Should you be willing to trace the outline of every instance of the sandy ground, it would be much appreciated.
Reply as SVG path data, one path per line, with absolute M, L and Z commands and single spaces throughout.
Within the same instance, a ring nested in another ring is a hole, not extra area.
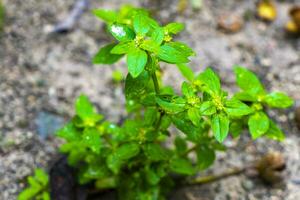
M 25 178 L 32 173 L 35 167 L 47 168 L 57 154 L 57 146 L 62 142 L 50 136 L 43 140 L 38 134 L 46 135 L 51 133 L 55 126 L 59 126 L 73 114 L 73 102 L 80 93 L 88 95 L 100 111 L 113 121 L 117 121 L 126 114 L 124 108 L 123 85 L 112 84 L 111 74 L 116 69 L 126 72 L 125 61 L 112 66 L 92 66 L 91 59 L 100 46 L 112 40 L 104 31 L 103 24 L 89 13 L 85 12 L 72 33 L 61 35 L 50 35 L 46 32 L 55 24 L 66 17 L 74 4 L 74 0 L 50 0 L 46 1 L 34 0 L 4 0 L 7 15 L 5 28 L 0 39 L 0 184 L 0 200 L 13 200 L 24 185 Z M 300 105 L 300 40 L 287 38 L 283 30 L 284 23 L 288 20 L 287 11 L 296 1 L 277 1 L 278 17 L 274 23 L 267 24 L 253 17 L 254 2 L 246 0 L 216 0 L 212 1 L 204 0 L 204 5 L 201 11 L 193 11 L 189 6 L 183 14 L 176 13 L 177 1 L 166 0 L 159 2 L 147 0 L 141 1 L 134 0 L 130 1 L 120 0 L 100 1 L 92 1 L 91 7 L 117 8 L 121 3 L 129 3 L 147 6 L 158 12 L 157 17 L 163 24 L 173 20 L 186 23 L 186 30 L 177 38 L 189 44 L 198 54 L 193 58 L 191 66 L 197 72 L 203 70 L 206 66 L 210 66 L 220 73 L 225 88 L 232 92 L 236 90 L 232 68 L 236 64 L 242 65 L 256 72 L 270 91 L 280 90 L 287 93 L 296 100 L 296 105 Z M 270 111 L 270 115 L 281 125 L 287 136 L 285 142 L 279 143 L 262 138 L 249 145 L 250 138 L 247 133 L 238 141 L 228 139 L 225 143 L 229 148 L 228 152 L 218 154 L 218 159 L 215 164 L 207 173 L 221 172 L 229 167 L 238 166 L 253 162 L 259 156 L 267 152 L 276 150 L 283 153 L 287 162 L 287 169 L 285 173 L 285 182 L 277 187 L 267 187 L 257 180 L 243 175 L 229 178 L 203 187 L 199 186 L 184 188 L 176 193 L 172 199 L 198 200 L 202 199 L 263 200 L 300 200 L 300 185 L 295 184 L 292 180 L 300 180 L 300 135 L 294 123 L 293 108 L 285 111 Z M 250 19 L 246 20 L 241 31 L 235 34 L 225 34 L 216 29 L 217 16 L 232 13 L 241 16 L 250 13 Z M 165 83 L 178 88 L 183 79 L 173 66 L 163 66 Z

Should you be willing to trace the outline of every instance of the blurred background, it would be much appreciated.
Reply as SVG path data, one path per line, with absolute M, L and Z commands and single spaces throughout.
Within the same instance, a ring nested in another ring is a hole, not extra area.
M 197 54 L 192 60 L 190 66 L 197 73 L 209 66 L 219 73 L 225 88 L 231 92 L 237 90 L 232 69 L 232 65 L 241 65 L 255 71 L 270 91 L 284 91 L 297 102 L 293 108 L 283 111 L 269 111 L 272 118 L 279 123 L 288 137 L 281 143 L 261 138 L 250 144 L 250 138 L 247 134 L 238 140 L 228 140 L 224 143 L 229 147 L 227 152 L 218 154 L 218 160 L 206 173 L 219 172 L 227 168 L 253 162 L 258 156 L 270 151 L 280 151 L 285 157 L 287 168 L 284 173 L 284 182 L 275 187 L 268 187 L 259 181 L 245 175 L 232 177 L 209 185 L 184 188 L 178 192 L 178 199 L 198 200 L 202 199 L 235 200 L 243 199 L 256 200 L 300 200 L 300 132 L 295 121 L 298 115 L 295 111 L 300 104 L 300 18 L 300 0 L 267 1 L 241 0 L 111 0 L 3 0 L 1 4 L 0 13 L 0 162 L 0 200 L 13 200 L 23 187 L 27 176 L 32 174 L 34 167 L 48 168 L 58 155 L 57 147 L 62 142 L 54 137 L 54 132 L 66 122 L 73 115 L 73 102 L 80 93 L 85 93 L 109 120 L 116 122 L 126 115 L 124 104 L 122 77 L 126 72 L 126 64 L 124 60 L 112 66 L 94 66 L 90 60 L 100 47 L 112 40 L 106 33 L 104 24 L 91 14 L 90 10 L 95 8 L 116 9 L 123 4 L 130 4 L 150 9 L 155 17 L 163 24 L 173 21 L 183 22 L 187 27 L 177 38 L 193 48 Z M 175 67 L 163 65 L 164 82 L 178 89 L 183 79 Z M 300 109 L 298 113 L 300 120 Z

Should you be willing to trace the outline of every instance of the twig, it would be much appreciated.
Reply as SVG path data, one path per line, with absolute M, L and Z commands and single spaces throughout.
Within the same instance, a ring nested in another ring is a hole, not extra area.
M 200 185 L 209 183 L 222 179 L 232 176 L 241 174 L 245 172 L 249 167 L 243 167 L 241 168 L 234 168 L 219 174 L 214 175 L 210 175 L 201 177 L 198 177 L 194 179 L 190 180 L 187 181 L 186 184 L 191 185 Z

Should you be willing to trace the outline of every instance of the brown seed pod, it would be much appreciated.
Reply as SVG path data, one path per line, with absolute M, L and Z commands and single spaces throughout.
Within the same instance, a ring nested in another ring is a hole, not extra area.
M 282 154 L 278 152 L 271 152 L 269 153 L 268 153 L 259 160 L 256 165 L 256 169 L 258 172 L 261 179 L 265 182 L 269 184 L 274 184 L 282 181 L 283 177 L 282 176 L 282 171 L 285 169 L 286 165 L 284 158 Z

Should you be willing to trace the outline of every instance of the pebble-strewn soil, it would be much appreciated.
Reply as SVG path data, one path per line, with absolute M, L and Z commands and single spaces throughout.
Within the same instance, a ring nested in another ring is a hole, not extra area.
M 14 200 L 19 191 L 23 188 L 26 177 L 32 173 L 35 167 L 47 168 L 57 155 L 57 148 L 61 142 L 51 136 L 44 140 L 38 134 L 50 134 L 53 127 L 59 126 L 73 114 L 73 102 L 80 93 L 88 95 L 100 111 L 113 121 L 117 121 L 126 114 L 124 108 L 123 85 L 112 84 L 111 75 L 114 70 L 126 71 L 124 60 L 113 66 L 92 66 L 91 59 L 100 46 L 111 40 L 104 31 L 103 23 L 92 16 L 89 12 L 85 12 L 73 31 L 67 34 L 49 35 L 48 30 L 55 24 L 67 16 L 75 0 L 49 0 L 45 1 L 35 0 L 4 0 L 6 11 L 6 24 L 0 40 L 0 200 Z M 134 1 L 118 0 L 102 1 L 92 1 L 91 7 L 117 8 L 121 3 L 129 3 L 151 7 L 156 13 L 161 22 L 166 23 L 172 20 L 186 23 L 186 30 L 177 38 L 189 44 L 198 54 L 192 61 L 192 69 L 199 72 L 207 66 L 211 66 L 220 73 L 226 89 L 230 91 L 236 90 L 232 69 L 233 65 L 240 64 L 256 72 L 270 91 L 281 90 L 287 93 L 296 100 L 296 105 L 300 105 L 300 39 L 288 38 L 283 31 L 284 24 L 288 19 L 288 9 L 299 0 L 277 2 L 278 16 L 274 23 L 268 24 L 257 19 L 253 14 L 255 7 L 254 1 L 242 0 L 204 0 L 204 5 L 201 11 L 193 11 L 189 6 L 182 15 L 176 12 L 177 1 L 167 0 L 163 1 L 153 0 Z M 251 144 L 248 134 L 237 141 L 228 139 L 225 143 L 229 148 L 228 152 L 218 154 L 218 160 L 209 172 L 220 172 L 228 168 L 253 162 L 259 156 L 267 152 L 276 150 L 283 153 L 287 162 L 287 169 L 285 173 L 285 182 L 277 187 L 268 187 L 258 180 L 244 175 L 228 178 L 210 185 L 185 188 L 176 192 L 171 199 L 201 200 L 205 199 L 228 200 L 300 200 L 300 194 L 300 174 L 300 131 L 294 126 L 293 108 L 285 111 L 270 111 L 270 115 L 281 124 L 287 136 L 286 141 L 279 143 L 261 138 Z M 241 31 L 234 34 L 224 34 L 216 28 L 218 15 L 233 13 L 242 17 L 248 12 L 248 16 Z M 178 87 L 183 79 L 173 66 L 163 66 L 165 83 Z

